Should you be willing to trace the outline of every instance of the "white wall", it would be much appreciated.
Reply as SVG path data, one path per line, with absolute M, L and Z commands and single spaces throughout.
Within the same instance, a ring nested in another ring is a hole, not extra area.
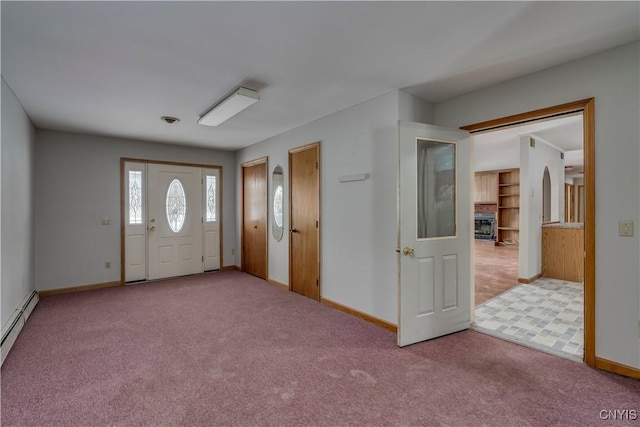
M 407 121 L 430 124 L 433 120 L 433 105 L 427 102 L 422 99 L 403 91 L 397 91 L 399 106 L 399 120 Z
M 640 128 L 638 119 L 640 115 L 639 62 L 640 42 L 634 42 L 602 53 L 574 61 L 455 98 L 435 105 L 435 124 L 457 127 L 591 97 L 595 97 L 596 194 L 596 356 L 637 368 L 640 367 L 640 347 L 638 325 L 640 317 L 640 233 L 636 231 L 634 237 L 619 237 L 617 227 L 618 219 L 633 220 L 638 231 L 640 218 L 640 169 L 637 162 L 640 157 Z
M 1 319 L 3 326 L 20 306 L 24 298 L 34 290 L 34 261 L 33 186 L 34 128 L 14 94 L 2 78 L 1 89 L 1 147 L 0 151 L 1 163 L 1 262 Z
M 120 280 L 120 157 L 214 165 L 223 166 L 222 213 L 223 265 L 234 265 L 232 250 L 236 248 L 235 239 L 235 153 L 205 149 L 44 130 L 36 130 L 35 158 L 35 204 L 36 260 L 35 277 L 37 290 L 53 289 L 115 281 Z M 101 217 L 110 217 L 111 225 L 101 226 Z M 105 269 L 105 261 L 111 261 L 112 269 Z
M 283 167 L 285 184 L 285 231 L 289 226 L 289 189 L 288 150 L 321 140 L 321 245 L 322 249 L 321 296 L 328 299 L 393 323 L 397 323 L 397 202 L 397 174 L 398 160 L 397 123 L 399 119 L 417 121 L 430 121 L 431 108 L 429 104 L 402 92 L 394 91 L 305 125 L 247 148 L 237 153 L 237 239 L 240 243 L 241 205 L 241 163 L 265 156 L 269 156 L 269 176 L 277 163 Z M 269 232 L 269 278 L 288 285 L 288 236 L 276 243 Z M 339 176 L 369 172 L 370 178 L 364 181 L 339 183 Z M 240 266 L 240 250 L 235 261 Z
M 550 196 L 551 208 L 551 218 L 555 221 L 559 220 L 563 207 L 564 171 L 564 161 L 561 157 L 561 151 L 548 145 L 542 141 L 536 140 L 534 148 L 530 146 L 530 136 L 520 136 L 520 143 L 520 241 L 526 244 L 519 245 L 519 278 L 530 279 L 541 272 L 542 260 L 542 184 L 545 168 L 548 168 L 551 182 L 551 192 Z

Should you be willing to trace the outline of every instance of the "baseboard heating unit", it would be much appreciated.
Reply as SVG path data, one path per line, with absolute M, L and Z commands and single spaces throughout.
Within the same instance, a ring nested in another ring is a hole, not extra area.
M 39 300 L 38 292 L 34 291 L 26 297 L 18 309 L 17 308 L 11 317 L 2 328 L 1 353 L 1 360 L 0 364 L 4 363 L 5 359 L 16 340 L 23 327 Z

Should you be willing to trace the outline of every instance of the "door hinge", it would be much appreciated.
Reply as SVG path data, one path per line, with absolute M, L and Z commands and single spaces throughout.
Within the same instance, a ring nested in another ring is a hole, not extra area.
M 320 227 L 319 226 L 319 222 L 317 220 L 316 222 L 316 228 Z
M 319 167 L 319 163 L 317 161 L 316 163 L 316 169 L 320 168 Z
M 319 287 L 319 279 L 317 279 L 316 284 L 317 287 Z

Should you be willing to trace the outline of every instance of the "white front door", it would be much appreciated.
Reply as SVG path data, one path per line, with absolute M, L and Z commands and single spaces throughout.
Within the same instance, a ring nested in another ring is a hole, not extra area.
M 470 328 L 471 306 L 470 302 L 471 282 L 472 226 L 471 195 L 473 172 L 471 161 L 471 135 L 467 132 L 417 123 L 399 122 L 400 157 L 399 208 L 399 251 L 400 279 L 398 346 L 404 346 Z
M 147 214 L 148 254 L 148 280 L 199 273 L 203 272 L 203 242 L 202 233 L 203 221 L 201 169 L 192 167 L 158 164 L 148 164 L 148 210 Z

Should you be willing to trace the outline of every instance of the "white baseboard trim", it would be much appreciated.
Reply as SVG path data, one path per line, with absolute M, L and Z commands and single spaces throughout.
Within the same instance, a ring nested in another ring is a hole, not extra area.
M 16 309 L 11 317 L 2 328 L 2 338 L 0 347 L 1 359 L 0 365 L 3 364 L 12 347 L 26 322 L 33 310 L 39 301 L 39 297 L 37 291 L 33 291 L 27 295 L 20 306 Z

